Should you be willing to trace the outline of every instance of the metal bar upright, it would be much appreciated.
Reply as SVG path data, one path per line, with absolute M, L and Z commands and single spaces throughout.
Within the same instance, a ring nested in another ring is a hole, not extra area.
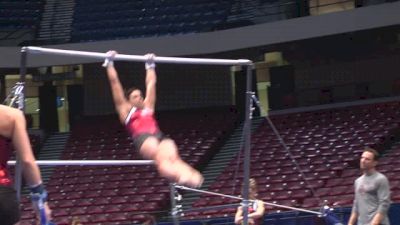
M 21 195 L 22 181 L 22 166 L 20 161 L 17 156 L 16 159 L 16 165 L 14 169 L 15 173 L 14 182 L 14 187 L 16 191 L 17 195 L 17 199 L 20 200 Z M 27 52 L 26 48 L 22 48 L 21 50 L 20 69 L 20 81 L 21 85 L 24 85 L 27 71 L 27 66 L 26 68 L 27 62 Z M 24 87 L 21 91 L 20 96 L 16 97 L 19 98 L 18 106 L 20 110 L 24 111 L 25 106 L 24 91 L 25 93 Z
M 179 210 L 176 203 L 176 197 L 177 191 L 174 184 L 171 183 L 169 184 L 170 188 L 170 193 L 171 211 L 171 215 L 173 222 L 174 225 L 179 225 Z
M 246 97 L 245 108 L 246 106 L 245 112 L 244 131 L 245 135 L 244 140 L 244 160 L 243 169 L 244 173 L 243 180 L 243 187 L 242 194 L 243 200 L 242 204 L 243 210 L 243 224 L 248 225 L 248 219 L 249 197 L 249 189 L 250 167 L 250 159 L 251 147 L 250 143 L 251 139 L 251 121 L 253 108 L 252 103 L 252 69 L 253 65 L 246 65 Z

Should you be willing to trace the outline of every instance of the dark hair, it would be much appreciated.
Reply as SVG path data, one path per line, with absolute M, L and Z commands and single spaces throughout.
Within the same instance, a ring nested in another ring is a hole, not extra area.
M 140 91 L 141 95 L 141 97 L 143 97 L 143 93 L 139 88 L 135 87 L 132 87 L 128 89 L 125 91 L 125 96 L 128 100 L 129 98 L 129 96 L 133 91 L 138 90 Z
M 374 149 L 370 147 L 366 147 L 364 150 L 364 152 L 369 152 L 373 154 L 374 156 L 374 160 L 377 161 L 379 161 L 377 160 L 381 157 L 380 156 L 379 152 Z

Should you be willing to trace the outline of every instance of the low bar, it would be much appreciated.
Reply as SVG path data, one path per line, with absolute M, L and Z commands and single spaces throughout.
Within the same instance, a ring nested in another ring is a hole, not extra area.
M 150 165 L 154 164 L 154 160 L 39 160 L 35 163 L 40 166 L 113 166 L 111 165 L 118 166 L 139 165 Z M 15 165 L 17 161 L 8 161 L 8 165 Z
M 201 190 L 187 187 L 179 185 L 175 185 L 175 188 L 179 189 L 192 191 L 206 194 L 224 197 L 233 199 L 242 200 L 243 200 L 243 198 L 230 195 L 223 194 L 219 193 Z M 320 212 L 304 209 L 288 206 L 272 203 L 263 201 L 264 204 L 281 208 L 290 209 L 292 210 L 304 212 L 318 215 L 322 216 L 322 213 Z M 251 202 L 252 202 L 252 200 L 248 200 Z

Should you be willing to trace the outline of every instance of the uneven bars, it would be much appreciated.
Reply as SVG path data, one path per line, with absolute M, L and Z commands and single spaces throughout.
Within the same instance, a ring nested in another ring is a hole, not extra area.
M 221 59 L 199 58 L 192 58 L 170 57 L 165 57 L 157 56 L 154 58 L 155 62 L 163 63 L 188 64 L 193 64 L 224 65 L 251 65 L 252 61 L 245 59 L 232 60 L 230 59 Z M 39 47 L 30 46 L 26 47 L 22 47 L 29 53 L 40 53 L 57 55 L 76 56 L 80 56 L 84 57 L 95 58 L 104 60 L 108 55 L 105 53 L 94 52 L 71 50 L 66 50 L 50 48 L 45 48 Z M 148 59 L 144 56 L 140 55 L 134 55 L 118 54 L 115 56 L 115 60 L 128 61 L 139 61 L 144 62 Z
M 207 191 L 196 189 L 191 188 L 179 185 L 175 185 L 175 187 L 179 189 L 192 191 L 206 194 L 219 196 L 233 199 L 242 200 L 243 200 L 243 198 L 219 193 Z M 281 208 L 289 209 L 304 212 L 319 215 L 321 216 L 322 214 L 323 213 L 315 211 L 304 209 L 288 206 L 272 203 L 263 201 L 264 204 Z M 250 200 L 248 201 L 253 201 L 251 200 Z
M 40 166 L 109 166 L 113 165 L 117 166 L 138 165 L 150 165 L 154 164 L 154 161 L 150 160 L 39 160 L 35 163 Z M 8 161 L 8 165 L 15 165 L 17 161 Z

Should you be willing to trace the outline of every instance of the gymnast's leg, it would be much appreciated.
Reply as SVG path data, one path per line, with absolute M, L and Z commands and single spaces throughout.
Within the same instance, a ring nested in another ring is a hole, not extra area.
M 193 187 L 197 187 L 201 185 L 203 181 L 202 175 L 196 170 L 182 160 L 178 154 L 177 147 L 173 140 L 169 139 L 165 139 L 160 142 L 156 137 L 150 136 L 143 143 L 140 148 L 141 154 L 146 158 L 153 159 L 161 176 L 165 177 L 181 184 L 187 185 Z

